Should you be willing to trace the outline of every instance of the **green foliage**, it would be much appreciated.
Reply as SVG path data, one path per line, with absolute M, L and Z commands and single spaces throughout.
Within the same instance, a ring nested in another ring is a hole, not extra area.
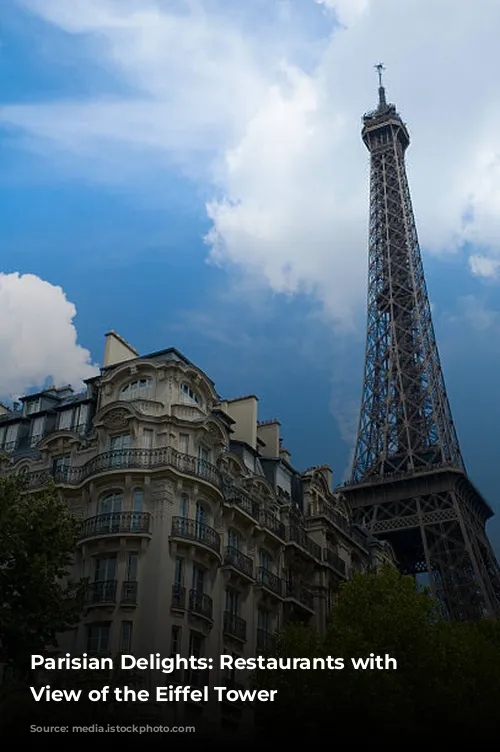
M 481 740 L 489 738 L 497 723 L 496 715 L 500 706 L 500 624 L 494 620 L 470 624 L 445 622 L 440 618 L 434 602 L 427 592 L 419 590 L 413 579 L 387 568 L 378 574 L 357 574 L 353 580 L 340 588 L 338 602 L 332 613 L 327 633 L 323 639 L 305 627 L 290 626 L 278 639 L 273 654 L 278 657 L 323 657 L 344 658 L 344 670 L 263 670 L 255 673 L 254 682 L 258 687 L 279 689 L 275 702 L 258 706 L 258 716 L 265 733 L 311 738 L 311 734 L 328 733 L 340 738 L 374 741 L 378 738 L 425 743 L 452 738 Z M 367 658 L 371 654 L 397 658 L 397 670 L 354 670 L 350 658 Z
M 72 627 L 77 623 L 81 610 L 82 584 L 67 581 L 68 568 L 73 557 L 81 523 L 68 511 L 66 504 L 59 497 L 53 486 L 36 493 L 26 493 L 22 480 L 17 477 L 0 478 L 0 662 L 8 665 L 20 676 L 29 669 L 30 656 L 56 644 L 56 635 Z

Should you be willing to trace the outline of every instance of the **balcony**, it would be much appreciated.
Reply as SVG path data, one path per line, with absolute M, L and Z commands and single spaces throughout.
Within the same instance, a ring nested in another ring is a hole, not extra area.
M 263 588 L 268 592 L 280 598 L 282 597 L 282 579 L 269 570 L 263 567 L 259 567 L 257 571 L 257 585 Z
M 337 528 L 345 533 L 349 534 L 350 530 L 350 523 L 345 517 L 333 509 L 333 507 L 325 502 L 318 501 L 309 503 L 308 510 L 308 518 L 314 518 L 323 517 L 335 525 Z
M 257 521 L 259 517 L 259 504 L 255 501 L 246 493 L 243 490 L 230 487 L 226 492 L 227 493 L 226 500 L 227 503 L 235 506 L 245 512 L 250 517 Z
M 116 512 L 97 515 L 89 518 L 84 521 L 80 538 L 80 542 L 94 538 L 118 535 L 150 536 L 150 514 L 139 512 Z
M 333 569 L 341 576 L 346 579 L 346 563 L 336 552 L 329 548 L 325 548 L 323 551 L 323 561 L 329 565 Z
M 242 642 L 246 642 L 246 630 L 247 624 L 245 620 L 237 615 L 229 611 L 224 611 L 224 634 L 237 640 Z
M 79 485 L 93 476 L 119 470 L 155 470 L 169 467 L 181 473 L 202 479 L 216 487 L 220 487 L 220 474 L 217 466 L 193 456 L 180 453 L 171 447 L 148 449 L 143 448 L 119 450 L 112 450 L 99 454 L 80 467 L 66 467 L 56 471 L 42 470 L 26 473 L 26 478 L 29 488 L 38 488 L 48 484 L 51 480 L 56 483 L 62 483 L 70 485 Z
M 321 551 L 321 547 L 309 538 L 309 537 L 304 530 L 296 525 L 289 525 L 287 532 L 287 542 L 297 546 L 303 551 L 308 553 L 313 558 L 319 561 L 322 561 Z
M 262 651 L 269 651 L 272 649 L 274 642 L 274 637 L 272 633 L 262 628 L 257 628 L 257 648 Z
M 253 563 L 252 559 L 244 554 L 236 548 L 232 546 L 228 546 L 225 550 L 224 559 L 224 566 L 228 566 L 233 568 L 239 573 L 245 575 L 246 578 L 253 579 Z
M 285 583 L 285 598 L 288 600 L 292 600 L 304 607 L 309 611 L 314 612 L 314 594 L 309 588 L 299 583 L 289 581 Z
M 185 611 L 186 593 L 186 589 L 177 583 L 172 586 L 172 591 L 171 608 L 174 610 Z
M 220 548 L 221 546 L 219 533 L 215 530 L 207 525 L 191 519 L 180 517 L 174 517 L 172 520 L 172 526 L 171 537 L 197 543 L 202 545 L 220 555 Z
M 213 605 L 212 600 L 209 596 L 194 589 L 191 589 L 189 593 L 189 612 L 195 616 L 200 617 L 209 621 L 213 620 L 212 613 L 213 615 Z
M 259 522 L 261 526 L 273 533 L 282 540 L 285 540 L 286 530 L 284 525 L 275 515 L 271 513 L 266 510 L 261 510 L 259 513 Z
M 126 606 L 133 606 L 137 605 L 138 597 L 138 581 L 129 580 L 122 583 L 122 590 L 121 595 L 120 604 Z
M 100 580 L 88 584 L 86 592 L 85 603 L 86 607 L 100 605 L 113 605 L 116 603 L 117 593 L 117 580 Z

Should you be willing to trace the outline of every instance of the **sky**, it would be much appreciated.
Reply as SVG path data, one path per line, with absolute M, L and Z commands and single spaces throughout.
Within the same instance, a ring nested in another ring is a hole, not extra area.
M 377 79 L 373 66 L 382 59 L 388 100 L 395 102 L 411 133 L 407 167 L 443 368 L 462 450 L 471 479 L 499 513 L 500 487 L 497 476 L 500 400 L 497 386 L 500 363 L 500 99 L 496 73 L 500 1 L 491 0 L 267 0 L 1 0 L 0 19 L 0 400 L 9 401 L 48 382 L 78 386 L 99 369 L 106 331 L 113 328 L 143 354 L 174 345 L 207 373 L 224 399 L 255 392 L 259 397 L 259 419 L 280 418 L 284 443 L 298 469 L 329 463 L 337 483 L 345 479 L 352 451 L 361 393 L 365 334 L 369 160 L 360 136 L 362 114 L 376 105 Z M 488 527 L 496 547 L 500 550 L 500 518 Z

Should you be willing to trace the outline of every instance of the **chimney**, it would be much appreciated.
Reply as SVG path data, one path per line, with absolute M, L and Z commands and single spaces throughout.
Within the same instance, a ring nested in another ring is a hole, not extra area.
M 232 439 L 238 441 L 244 442 L 255 450 L 257 449 L 257 420 L 258 398 L 254 395 L 248 395 L 246 396 L 221 402 L 221 409 L 235 421 L 232 427 Z
M 268 458 L 277 459 L 280 453 L 280 422 L 276 419 L 271 420 L 262 421 L 257 424 L 257 438 L 263 442 L 264 446 L 261 446 L 261 455 Z
M 138 357 L 138 352 L 119 335 L 112 330 L 105 334 L 106 338 L 103 363 L 103 367 L 115 365 Z

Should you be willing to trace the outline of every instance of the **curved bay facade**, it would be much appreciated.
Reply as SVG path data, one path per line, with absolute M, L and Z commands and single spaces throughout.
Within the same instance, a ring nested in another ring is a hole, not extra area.
M 30 491 L 53 480 L 73 513 L 83 519 L 82 531 L 74 562 L 74 575 L 88 578 L 84 615 L 77 631 L 62 638 L 61 646 L 73 653 L 117 653 L 208 656 L 232 654 L 250 657 L 269 647 L 274 633 L 292 621 L 312 622 L 322 631 L 340 584 L 358 570 L 378 567 L 383 561 L 394 563 L 392 551 L 353 523 L 342 495 L 332 489 L 332 472 L 326 465 L 299 472 L 292 467 L 289 454 L 282 446 L 278 420 L 258 421 L 258 398 L 252 395 L 232 400 L 221 400 L 208 376 L 173 348 L 141 357 L 113 331 L 107 334 L 103 369 L 81 395 L 64 386 L 25 397 L 12 409 L 2 407 L 0 419 L 0 472 L 26 474 Z M 161 683 L 207 684 L 207 677 L 189 670 L 182 675 L 162 677 Z M 209 683 L 244 683 L 245 676 L 222 677 L 213 671 Z M 232 708 L 232 723 L 239 722 Z

